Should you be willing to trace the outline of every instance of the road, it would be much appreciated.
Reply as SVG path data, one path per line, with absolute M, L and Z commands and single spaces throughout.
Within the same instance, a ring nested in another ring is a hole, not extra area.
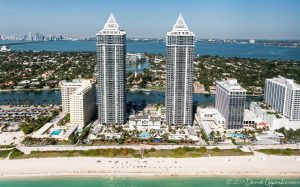
M 17 147 L 18 149 L 26 154 L 30 154 L 31 151 L 61 151 L 82 150 L 99 149 L 118 148 L 128 148 L 132 149 L 139 150 L 143 147 L 145 149 L 149 149 L 153 148 L 158 149 L 175 149 L 179 147 L 196 147 L 198 148 L 202 146 L 190 145 L 144 145 L 140 144 L 142 145 L 120 145 L 90 146 L 78 146 L 72 145 L 50 146 L 45 146 L 33 147 L 19 146 Z M 295 144 L 287 144 L 283 145 L 258 145 L 244 146 L 242 149 L 243 151 L 248 152 L 252 150 L 265 149 L 284 149 L 288 148 L 293 149 L 298 149 L 298 146 Z M 220 145 L 218 146 L 206 146 L 207 149 L 212 149 L 217 147 L 220 149 L 233 149 L 238 147 L 235 145 Z

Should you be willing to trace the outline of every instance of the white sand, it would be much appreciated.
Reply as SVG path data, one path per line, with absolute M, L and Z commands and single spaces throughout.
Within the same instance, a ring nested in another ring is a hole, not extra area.
M 152 177 L 177 176 L 230 176 L 234 177 L 249 176 L 255 177 L 270 176 L 274 177 L 278 176 L 283 177 L 300 177 L 300 157 L 290 156 L 274 156 L 257 155 L 253 156 L 218 157 L 192 158 L 182 158 L 178 159 L 172 158 L 147 158 L 142 160 L 135 158 L 88 158 L 84 157 L 66 158 L 23 159 L 21 160 L 0 160 L 0 178 L 20 177 L 47 176 L 72 176 L 76 175 L 85 176 L 120 176 L 143 177 L 151 176 Z

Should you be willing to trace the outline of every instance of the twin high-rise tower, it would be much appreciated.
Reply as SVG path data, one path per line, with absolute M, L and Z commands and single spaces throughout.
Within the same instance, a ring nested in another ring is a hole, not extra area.
M 167 82 L 166 89 L 166 99 L 165 103 L 166 107 L 166 119 L 168 124 L 179 125 L 192 125 L 193 93 L 193 77 L 192 66 L 194 55 L 195 40 L 195 36 L 188 28 L 181 14 L 179 16 L 174 26 L 172 31 L 167 33 L 167 39 L 166 43 L 167 47 L 166 62 L 166 78 Z
M 126 103 L 125 90 L 126 80 L 125 76 L 126 72 L 126 33 L 118 28 L 119 26 L 112 14 L 111 14 L 103 29 L 97 33 L 97 74 L 98 115 L 99 121 L 103 124 L 121 124 L 125 123 L 126 113 Z M 192 87 L 193 82 L 192 75 L 192 65 L 194 56 L 195 36 L 188 28 L 181 14 L 176 21 L 172 31 L 167 33 L 166 75 L 167 79 L 166 92 L 166 116 L 167 124 L 180 125 L 192 125 L 193 102 Z
M 96 34 L 97 44 L 96 42 L 97 62 L 97 71 L 98 113 L 98 118 L 101 124 L 121 124 L 125 123 L 126 102 L 125 91 L 126 80 L 125 76 L 126 66 L 126 33 L 122 30 L 120 30 L 119 26 L 115 19 L 112 13 L 108 19 L 108 20 L 103 29 Z

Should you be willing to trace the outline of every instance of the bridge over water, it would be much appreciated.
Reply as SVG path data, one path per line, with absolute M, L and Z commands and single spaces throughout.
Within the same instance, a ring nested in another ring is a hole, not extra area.
M 1 43 L 0 41 L 0 46 L 6 46 L 17 45 L 21 45 L 35 43 L 37 43 L 50 42 L 54 40 L 48 40 L 46 41 L 31 41 L 19 42 L 5 43 Z

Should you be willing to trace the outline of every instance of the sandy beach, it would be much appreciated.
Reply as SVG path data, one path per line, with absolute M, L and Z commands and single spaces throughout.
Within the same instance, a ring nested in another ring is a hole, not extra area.
M 242 176 L 257 177 L 300 177 L 300 157 L 292 156 L 277 156 L 255 155 L 253 156 L 215 157 L 193 158 L 148 158 L 144 159 L 132 158 L 89 158 L 85 157 L 63 158 L 22 159 L 20 160 L 0 160 L 0 178 L 23 177 L 46 177 L 69 176 L 100 176 L 153 177 L 188 176 L 219 176 L 244 177 Z

